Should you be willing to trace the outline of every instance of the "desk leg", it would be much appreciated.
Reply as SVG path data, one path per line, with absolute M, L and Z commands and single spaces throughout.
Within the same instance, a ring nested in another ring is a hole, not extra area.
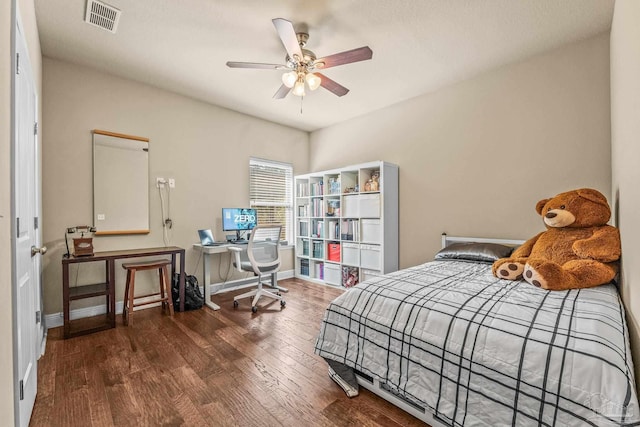
M 69 263 L 63 263 L 63 305 L 64 327 L 64 339 L 68 338 L 70 334 L 70 329 L 69 306 Z
M 185 268 L 185 259 L 186 253 L 184 249 L 180 253 L 180 264 L 179 287 L 179 292 L 180 298 L 179 311 L 184 312 L 185 290 L 186 271 Z
M 185 289 L 185 281 L 186 277 L 185 266 L 185 250 L 180 251 L 171 253 L 171 276 L 170 283 L 173 283 L 173 279 L 175 275 L 176 271 L 176 257 L 178 253 L 180 256 L 180 260 L 178 281 L 179 291 L 179 304 L 178 311 L 182 312 L 184 311 Z
M 115 298 L 116 300 L 115 289 L 116 284 L 115 279 L 115 259 L 111 259 L 106 261 L 107 274 L 108 278 L 109 294 L 107 298 L 108 300 L 108 305 L 107 309 L 111 327 L 114 328 L 116 327 Z
M 203 275 L 205 299 L 205 304 L 214 310 L 219 310 L 221 307 L 211 301 L 211 277 L 210 258 L 210 254 L 203 253 Z

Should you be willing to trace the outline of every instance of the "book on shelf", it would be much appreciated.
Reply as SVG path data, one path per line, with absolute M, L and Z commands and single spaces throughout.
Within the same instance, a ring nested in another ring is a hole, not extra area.
M 320 181 L 319 182 L 311 183 L 310 187 L 311 189 L 311 196 L 316 196 L 323 195 L 323 183 L 324 182 Z
M 322 280 L 324 280 L 324 264 L 320 262 L 315 264 L 315 278 Z
M 300 260 L 300 274 L 302 275 L 309 276 L 309 260 L 303 259 L 304 260 Z
M 341 239 L 344 240 L 355 241 L 359 241 L 359 220 L 355 219 L 346 219 L 342 221 L 341 228 Z
M 328 223 L 328 238 L 331 239 L 338 239 L 340 235 L 339 232 L 339 221 L 337 220 L 329 220 Z
M 324 255 L 323 246 L 324 248 L 324 242 L 322 241 L 313 241 L 312 244 L 313 258 L 322 259 Z
M 300 197 L 306 197 L 309 195 L 308 192 L 308 187 L 306 183 L 299 183 L 297 186 L 297 196 Z
M 317 198 L 312 200 L 312 212 L 314 217 L 322 217 L 323 215 L 323 201 L 320 197 L 320 199 Z
M 309 236 L 308 231 L 308 222 L 306 221 L 300 221 L 299 224 L 299 236 Z
M 324 221 L 322 220 L 313 220 L 313 226 L 312 237 L 320 238 L 324 238 Z

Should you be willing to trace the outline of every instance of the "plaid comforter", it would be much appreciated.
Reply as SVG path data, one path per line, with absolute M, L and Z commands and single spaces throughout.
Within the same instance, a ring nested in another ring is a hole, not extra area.
M 336 299 L 327 308 L 316 345 L 316 354 L 344 364 L 384 383 L 392 391 L 431 410 L 443 423 L 458 426 L 540 425 L 545 426 L 596 425 L 640 425 L 640 417 L 624 310 L 614 284 L 589 289 L 562 291 L 546 291 L 522 282 L 506 281 L 493 277 L 490 264 L 455 261 L 434 261 L 425 264 L 371 279 L 352 288 Z

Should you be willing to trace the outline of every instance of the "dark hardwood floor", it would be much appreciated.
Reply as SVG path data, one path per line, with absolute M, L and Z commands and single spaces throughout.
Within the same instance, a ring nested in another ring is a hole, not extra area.
M 30 425 L 37 426 L 363 426 L 421 426 L 425 424 L 362 388 L 359 397 L 349 399 L 328 376 L 326 363 L 312 352 L 324 309 L 340 290 L 294 279 L 280 281 L 288 289 L 285 308 L 281 311 L 279 303 L 263 299 L 256 314 L 251 313 L 250 300 L 243 300 L 237 309 L 233 309 L 233 296 L 243 291 L 231 292 L 214 296 L 213 301 L 221 305 L 221 310 L 213 311 L 208 308 L 176 314 L 172 319 L 155 308 L 135 312 L 133 327 L 123 327 L 119 314 L 117 328 L 67 340 L 62 339 L 62 328 L 50 329 L 45 355 L 39 360 L 38 393 Z

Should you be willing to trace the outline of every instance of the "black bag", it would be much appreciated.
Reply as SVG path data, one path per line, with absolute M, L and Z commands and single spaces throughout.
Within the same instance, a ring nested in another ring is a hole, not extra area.
M 185 311 L 199 309 L 204 305 L 204 297 L 202 294 L 196 277 L 192 275 L 185 275 L 185 296 L 184 307 Z M 172 297 L 175 310 L 179 310 L 180 303 L 179 294 L 179 274 L 175 273 L 173 278 L 172 289 Z

